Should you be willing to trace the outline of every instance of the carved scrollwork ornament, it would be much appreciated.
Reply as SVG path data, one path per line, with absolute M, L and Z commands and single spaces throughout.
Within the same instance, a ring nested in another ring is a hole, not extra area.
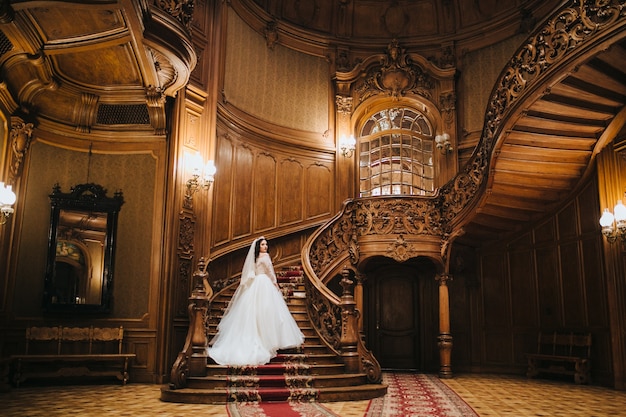
M 187 384 L 187 377 L 189 369 L 188 362 L 188 357 L 184 352 L 180 352 L 176 359 L 174 364 L 170 373 L 170 381 L 169 385 L 171 389 L 176 389 L 185 388 Z
M 33 123 L 27 123 L 20 120 L 13 122 L 10 130 L 11 150 L 12 150 L 10 170 L 10 175 L 13 183 L 20 176 L 23 165 L 22 165 L 24 158 L 32 140 L 32 135 L 34 126 Z
M 307 297 L 307 309 L 311 312 L 310 316 L 313 324 L 316 329 L 322 336 L 326 340 L 338 351 L 340 349 L 342 325 L 342 312 L 340 307 L 333 304 L 325 297 L 320 294 L 315 287 L 311 284 L 309 280 L 305 281 Z
M 450 219 L 456 216 L 474 196 L 484 180 L 489 169 L 490 155 L 502 121 L 506 118 L 506 114 L 523 95 L 534 88 L 539 79 L 557 63 L 575 52 L 578 46 L 593 37 L 599 36 L 626 14 L 626 0 L 575 0 L 571 6 L 560 10 L 540 28 L 534 34 L 523 47 L 519 49 L 503 70 L 488 104 L 482 136 L 473 158 L 466 166 L 464 174 L 452 183 L 447 183 L 439 192 L 445 196 L 446 203 L 442 209 L 445 218 Z M 468 186 L 464 192 L 459 191 L 461 182 Z M 461 201 L 457 202 L 456 196 L 462 197 Z
M 337 113 L 341 114 L 342 115 L 349 115 L 352 113 L 353 105 L 353 98 L 351 97 L 343 96 L 341 95 L 337 95 L 336 98 Z
M 158 0 L 154 2 L 159 8 L 169 14 L 176 19 L 181 22 L 184 27 L 190 32 L 191 30 L 191 25 L 195 4 L 195 0 Z
M 399 262 L 403 262 L 409 259 L 418 255 L 418 251 L 414 247 L 414 246 L 407 242 L 402 235 L 399 235 L 395 242 L 389 245 L 387 249 L 387 255 L 395 260 Z
M 428 60 L 434 64 L 438 67 L 444 69 L 454 68 L 456 61 L 454 49 L 452 45 L 447 45 L 442 47 L 441 53 L 437 56 L 428 57 Z
M 357 265 L 359 261 L 360 256 L 360 252 L 357 238 L 356 233 L 352 233 L 351 236 L 348 246 L 348 250 L 350 261 L 352 265 Z
M 264 35 L 266 40 L 266 44 L 269 49 L 272 50 L 278 42 L 278 38 L 277 23 L 276 21 L 269 21 L 266 26 L 264 30 Z
M 450 91 L 441 94 L 439 98 L 439 108 L 442 114 L 444 122 L 445 127 L 449 130 L 451 128 L 454 117 L 456 106 L 457 97 L 455 93 Z
M 148 107 L 160 107 L 164 105 L 166 100 L 165 94 L 162 88 L 157 86 L 151 86 L 146 87 L 145 91 L 146 93 L 146 99 Z
M 195 231 L 195 221 L 189 216 L 181 216 L 179 219 L 180 224 L 179 227 L 179 248 L 179 254 L 189 255 L 193 253 L 194 247 L 193 243 Z
M 432 79 L 419 65 L 415 64 L 409 55 L 399 44 L 395 39 L 388 45 L 386 54 L 381 60 L 379 65 L 371 68 L 360 82 L 355 87 L 355 92 L 358 92 L 360 102 L 376 94 L 386 94 L 395 100 L 399 99 L 409 93 L 420 95 L 432 101 L 433 90 L 435 84 Z

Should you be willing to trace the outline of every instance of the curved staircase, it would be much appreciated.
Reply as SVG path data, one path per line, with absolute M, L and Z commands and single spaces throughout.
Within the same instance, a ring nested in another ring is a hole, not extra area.
M 385 395 L 387 389 L 386 385 L 369 383 L 366 373 L 346 373 L 342 358 L 335 353 L 323 343 L 312 326 L 307 312 L 303 272 L 300 267 L 289 267 L 277 272 L 278 281 L 289 308 L 305 337 L 304 345 L 297 349 L 282 350 L 267 364 L 259 366 L 224 366 L 215 364 L 211 358 L 207 359 L 206 376 L 187 376 L 185 387 L 176 389 L 172 384 L 161 388 L 161 400 L 172 402 L 217 404 L 235 401 L 247 402 L 252 401 L 315 401 L 326 402 L 370 399 Z M 212 299 L 208 315 L 207 328 L 209 341 L 214 337 L 218 324 L 237 286 L 233 284 L 221 291 Z

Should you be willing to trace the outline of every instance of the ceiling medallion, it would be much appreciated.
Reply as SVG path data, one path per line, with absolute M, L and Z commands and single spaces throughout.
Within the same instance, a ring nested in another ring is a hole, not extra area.
M 401 234 L 396 240 L 396 241 L 388 246 L 387 251 L 388 256 L 399 262 L 403 262 L 413 257 L 417 256 L 417 252 L 413 246 L 407 242 L 405 240 Z

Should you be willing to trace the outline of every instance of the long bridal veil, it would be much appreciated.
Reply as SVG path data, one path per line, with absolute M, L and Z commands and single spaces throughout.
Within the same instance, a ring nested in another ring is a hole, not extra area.
M 275 275 L 269 254 L 265 253 L 256 260 L 255 255 L 257 243 L 265 238 L 261 237 L 252 242 L 242 269 L 240 283 L 222 317 L 217 329 L 217 333 L 211 342 L 212 346 L 208 348 L 208 354 L 217 363 L 223 365 L 238 366 L 259 365 L 267 363 L 276 355 L 279 349 L 296 347 L 304 343 L 304 337 L 292 315 L 280 291 L 276 288 Z

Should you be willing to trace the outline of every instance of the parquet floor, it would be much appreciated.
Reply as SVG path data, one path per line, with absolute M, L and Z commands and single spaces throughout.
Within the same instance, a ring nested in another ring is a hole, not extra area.
M 572 383 L 536 379 L 530 380 L 522 377 L 493 375 L 461 375 L 443 381 L 456 392 L 481 416 L 583 416 L 587 417 L 626 416 L 626 392 L 593 386 L 579 386 Z M 179 404 L 160 402 L 159 385 L 133 384 L 122 386 L 114 383 L 105 385 L 50 386 L 27 386 L 0 393 L 0 416 L 20 416 L 29 417 L 68 416 L 72 415 L 105 417 L 109 416 L 132 417 L 142 416 L 175 417 L 201 416 L 206 417 L 228 416 L 224 405 Z M 342 417 L 363 417 L 369 401 L 325 403 L 325 407 Z

